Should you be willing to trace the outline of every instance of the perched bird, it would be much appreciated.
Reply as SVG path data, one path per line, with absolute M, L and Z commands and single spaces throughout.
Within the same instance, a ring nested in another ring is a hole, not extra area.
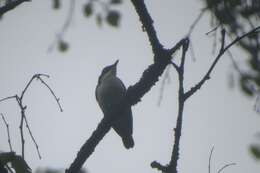
M 96 93 L 96 99 L 104 114 L 104 116 L 109 116 L 109 112 L 113 109 L 117 109 L 116 107 L 121 101 L 124 97 L 126 93 L 126 89 L 122 81 L 116 76 L 117 71 L 117 67 L 118 59 L 115 63 L 109 66 L 105 67 L 102 71 L 101 75 L 99 76 L 98 83 L 97 85 L 95 95 Z M 122 111 L 122 112 L 112 125 L 112 127 L 122 139 L 124 146 L 128 149 L 133 147 L 134 145 L 134 141 L 132 136 L 133 126 L 132 113 L 130 105 L 129 107 Z

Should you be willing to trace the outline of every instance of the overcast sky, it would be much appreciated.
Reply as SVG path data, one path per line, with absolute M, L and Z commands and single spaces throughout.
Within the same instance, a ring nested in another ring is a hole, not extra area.
M 23 4 L 14 10 L 6 14 L 0 24 L 1 55 L 0 60 L 0 98 L 20 93 L 34 73 L 46 73 L 52 77 L 46 81 L 60 98 L 64 113 L 60 112 L 55 101 L 47 89 L 38 81 L 34 81 L 23 101 L 27 106 L 26 113 L 27 117 L 43 158 L 39 160 L 33 143 L 26 130 L 25 159 L 34 171 L 37 167 L 67 168 L 74 159 L 81 146 L 97 126 L 103 115 L 95 99 L 95 89 L 98 77 L 104 66 L 112 64 L 115 60 L 119 58 L 118 75 L 127 86 L 135 83 L 140 77 L 145 68 L 152 63 L 153 55 L 145 32 L 143 32 L 137 15 L 131 4 L 127 1 L 120 8 L 123 16 L 120 29 L 115 29 L 105 25 L 101 28 L 97 27 L 93 18 L 87 19 L 82 15 L 82 7 L 83 1 L 77 1 L 76 11 L 71 26 L 66 34 L 64 39 L 70 42 L 70 50 L 66 53 L 61 53 L 55 50 L 48 54 L 47 49 L 51 45 L 62 25 L 68 12 L 68 0 L 60 11 L 51 10 L 51 1 L 34 1 Z M 250 99 L 240 92 L 238 86 L 231 90 L 228 84 L 228 74 L 233 71 L 229 57 L 224 55 L 213 72 L 210 80 L 192 97 L 186 102 L 180 148 L 180 158 L 178 164 L 179 172 L 207 172 L 210 149 L 214 146 L 215 148 L 212 160 L 212 172 L 216 172 L 221 167 L 228 163 L 234 162 L 238 165 L 228 168 L 224 172 L 251 173 L 259 172 L 260 164 L 253 159 L 248 151 L 249 144 L 257 142 L 255 135 L 259 130 L 260 117 L 253 111 L 254 99 Z M 173 129 L 176 123 L 177 105 L 177 77 L 174 69 L 170 68 L 170 83 L 165 86 L 161 106 L 157 106 L 161 84 L 161 79 L 149 93 L 145 95 L 140 103 L 133 107 L 134 131 L 135 148 L 130 150 L 125 150 L 119 136 L 112 130 L 107 134 L 84 165 L 91 173 L 102 172 L 140 172 L 144 173 L 159 172 L 150 168 L 150 163 L 155 160 L 165 164 L 169 163 L 173 142 Z M 178 1 L 167 0 L 163 1 L 146 1 L 147 7 L 154 20 L 154 24 L 159 38 L 166 48 L 170 48 L 188 33 L 189 27 L 199 13 L 203 5 L 200 1 Z M 210 29 L 210 15 L 206 14 L 202 19 L 191 37 L 196 57 L 195 62 L 188 53 L 185 75 L 185 89 L 189 89 L 204 75 L 213 60 L 212 50 L 213 38 L 205 35 Z M 5 116 L 10 125 L 11 138 L 14 150 L 20 155 L 21 149 L 19 130 L 20 113 L 16 103 L 10 100 L 0 104 L 0 110 Z M 5 126 L 1 120 L 0 125 L 0 151 L 9 151 Z M 231 50 L 240 65 L 247 56 L 233 47 Z M 174 57 L 179 59 L 179 54 Z

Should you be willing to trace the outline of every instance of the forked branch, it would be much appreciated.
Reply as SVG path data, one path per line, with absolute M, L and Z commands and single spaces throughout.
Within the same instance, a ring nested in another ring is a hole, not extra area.
M 51 93 L 55 99 L 60 109 L 61 112 L 62 110 L 62 108 L 59 101 L 59 98 L 57 98 L 50 86 L 42 79 L 42 77 L 46 77 L 49 78 L 49 75 L 43 74 L 36 74 L 32 76 L 32 77 L 26 85 L 24 89 L 22 91 L 20 96 L 17 94 L 12 96 L 6 97 L 0 100 L 0 102 L 6 101 L 12 99 L 14 99 L 17 103 L 19 107 L 21 114 L 20 124 L 19 126 L 21 139 L 22 157 L 24 158 L 25 141 L 24 136 L 24 122 L 32 140 L 35 145 L 39 157 L 41 160 L 41 157 L 38 145 L 35 139 L 29 126 L 25 112 L 27 107 L 23 103 L 23 99 L 29 88 L 34 80 L 36 79 L 40 80 L 43 85 L 46 86 Z

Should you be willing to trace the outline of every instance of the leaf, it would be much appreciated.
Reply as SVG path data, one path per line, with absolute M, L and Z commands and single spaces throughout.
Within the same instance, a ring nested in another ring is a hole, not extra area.
M 53 9 L 57 10 L 58 9 L 59 9 L 61 5 L 60 0 L 53 0 Z
M 251 145 L 253 146 L 250 146 L 250 151 L 253 156 L 257 159 L 259 160 L 260 158 L 260 146 L 258 145 L 259 146 L 255 145 Z
M 4 153 L 0 153 L 0 160 L 3 165 L 7 164 L 9 162 L 13 161 L 15 157 L 15 152 L 2 152 Z
M 69 47 L 68 43 L 62 40 L 60 41 L 59 41 L 58 45 L 58 49 L 62 52 L 63 52 L 67 51 Z
M 119 26 L 120 15 L 118 11 L 112 10 L 108 12 L 106 19 L 107 23 L 112 26 L 117 27 Z
M 110 0 L 110 4 L 112 4 L 117 5 L 122 3 L 122 0 Z
M 15 155 L 15 152 L 2 152 L 4 153 L 0 153 L 0 160 L 1 164 L 5 165 L 6 164 L 10 162 L 12 166 L 15 170 L 16 173 L 31 173 L 31 169 L 26 162 L 21 156 L 17 155 Z
M 90 17 L 93 13 L 93 7 L 92 3 L 88 3 L 84 5 L 84 10 L 83 8 L 84 14 L 86 17 Z
M 26 162 L 21 156 L 17 155 L 11 163 L 13 168 L 14 168 L 16 173 L 31 173 L 31 169 Z

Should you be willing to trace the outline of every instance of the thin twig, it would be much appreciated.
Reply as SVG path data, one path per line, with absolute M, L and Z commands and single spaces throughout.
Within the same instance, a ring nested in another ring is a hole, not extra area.
M 54 92 L 48 84 L 39 76 L 38 78 L 49 90 L 53 96 L 57 103 L 59 107 L 61 113 L 62 112 L 63 112 L 62 106 L 61 106 L 60 102 L 60 98 L 57 97 Z
M 55 39 L 51 45 L 49 47 L 47 51 L 47 52 L 51 52 L 59 41 L 61 41 L 65 34 L 72 22 L 73 17 L 75 9 L 76 0 L 70 0 L 70 5 L 68 14 L 66 19 L 61 29 L 57 34 Z
M 214 148 L 214 145 L 211 149 L 208 163 L 208 173 L 211 173 L 211 162 Z
M 230 166 L 236 165 L 236 163 L 230 163 L 223 166 L 223 167 L 219 169 L 217 173 L 219 173 L 225 169 L 226 168 Z
M 23 129 L 23 128 L 25 113 L 26 106 L 24 106 L 22 105 L 22 101 L 16 94 L 16 100 L 20 108 L 21 114 L 21 118 L 19 127 L 20 131 L 22 150 L 22 157 L 24 160 L 24 155 L 25 151 L 24 153 L 25 143 Z
M 181 47 L 185 42 L 187 39 L 187 37 L 186 37 L 182 39 L 174 46 L 174 47 L 168 50 L 168 52 L 170 55 L 174 54 L 177 50 L 181 48 Z
M 49 75 L 43 74 L 36 74 L 32 76 L 32 77 L 25 87 L 21 94 L 20 99 L 21 101 L 23 99 L 24 95 L 28 89 L 31 84 L 33 80 L 39 78 L 40 76 L 44 76 L 48 78 L 49 78 Z
M 225 42 L 225 32 L 222 31 L 222 36 L 221 47 L 219 52 L 209 69 L 205 75 L 200 82 L 199 82 L 193 87 L 188 91 L 187 91 L 185 95 L 185 99 L 186 99 L 196 92 L 197 90 L 201 88 L 201 87 L 204 83 L 206 80 L 210 79 L 210 75 L 212 71 L 216 65 L 222 55 L 232 46 L 238 42 L 242 39 L 252 34 L 255 34 L 259 32 L 260 26 L 257 27 L 247 33 L 243 35 L 238 37 L 226 46 L 224 46 Z
M 40 160 L 42 158 L 40 153 L 38 145 L 33 135 L 32 134 L 31 130 L 29 126 L 29 124 L 25 115 L 24 118 L 26 124 L 26 128 L 27 128 L 31 138 L 33 141 L 36 147 L 39 158 Z
M 20 125 L 19 125 L 21 140 L 22 154 L 22 158 L 24 158 L 25 148 L 25 143 L 23 127 L 24 127 L 24 121 L 25 123 L 27 128 L 30 136 L 34 143 L 39 157 L 41 160 L 41 157 L 38 145 L 33 135 L 28 123 L 25 112 L 26 108 L 26 107 L 23 103 L 23 99 L 25 95 L 28 91 L 28 89 L 32 83 L 34 79 L 39 79 L 43 85 L 45 85 L 49 90 L 54 97 L 61 111 L 62 111 L 62 108 L 60 103 L 59 102 L 59 97 L 58 99 L 54 92 L 51 88 L 42 78 L 42 77 L 46 77 L 49 78 L 49 75 L 45 74 L 36 74 L 34 75 L 33 75 L 22 91 L 20 96 L 16 95 L 4 98 L 0 100 L 0 102 L 3 101 L 10 99 L 16 99 L 16 101 L 20 109 L 21 114 Z
M 9 99 L 16 99 L 17 95 L 12 96 L 6 97 L 0 100 L 0 102 L 2 102 Z
M 211 30 L 206 33 L 206 35 L 208 35 L 213 32 L 217 30 L 221 24 L 219 24 Z
M 1 116 L 6 126 L 8 138 L 8 145 L 9 143 L 10 152 L 14 151 L 12 149 L 11 140 L 10 136 L 9 125 L 6 120 L 3 114 L 1 112 Z
M 202 17 L 205 12 L 206 12 L 207 8 L 203 8 L 200 13 L 194 21 L 190 27 L 187 35 L 189 37 L 193 31 L 195 27 L 199 21 Z

